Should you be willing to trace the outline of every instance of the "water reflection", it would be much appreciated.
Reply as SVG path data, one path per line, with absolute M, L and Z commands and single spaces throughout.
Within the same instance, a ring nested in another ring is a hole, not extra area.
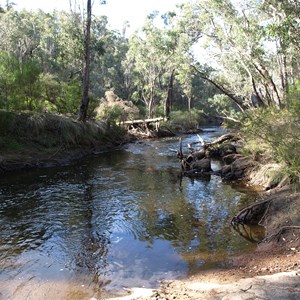
M 262 241 L 265 237 L 265 227 L 260 225 L 247 224 L 241 223 L 234 223 L 233 226 L 234 230 L 238 232 L 242 237 L 249 241 L 253 243 L 257 243 Z
M 168 149 L 177 147 L 177 140 L 168 139 L 144 144 L 133 144 L 122 150 L 110 153 L 102 154 L 98 157 L 84 161 L 73 167 L 40 170 L 4 177 L 0 184 L 0 223 L 1 227 L 0 238 L 0 292 L 7 298 L 14 294 L 18 296 L 28 292 L 29 297 L 33 297 L 29 288 L 32 281 L 37 286 L 43 287 L 45 282 L 64 282 L 73 288 L 83 287 L 96 297 L 103 297 L 103 286 L 107 290 L 118 290 L 125 286 L 153 287 L 162 279 L 171 279 L 212 267 L 222 266 L 227 256 L 253 247 L 245 242 L 241 243 L 239 235 L 233 235 L 230 230 L 230 218 L 238 209 L 241 198 L 241 194 L 222 182 L 218 177 L 191 179 L 181 177 L 178 161 Z

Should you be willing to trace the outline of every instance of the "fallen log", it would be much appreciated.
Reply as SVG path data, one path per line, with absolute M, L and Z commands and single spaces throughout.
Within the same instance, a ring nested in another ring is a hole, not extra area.
M 232 140 L 236 139 L 236 136 L 234 134 L 230 133 L 226 134 L 225 134 L 221 136 L 215 140 L 214 141 L 205 143 L 206 146 L 221 144 L 225 142 L 225 141 Z
M 130 125 L 141 124 L 148 123 L 159 122 L 165 120 L 163 117 L 157 117 L 159 118 L 145 119 L 133 120 L 123 121 L 118 124 L 120 125 Z

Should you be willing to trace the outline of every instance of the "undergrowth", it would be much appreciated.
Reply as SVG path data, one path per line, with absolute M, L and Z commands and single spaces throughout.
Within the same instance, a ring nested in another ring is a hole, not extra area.
M 243 150 L 243 154 L 257 158 L 261 157 L 262 163 L 266 164 L 272 161 L 284 166 L 275 172 L 276 182 L 288 176 L 293 181 L 299 181 L 300 177 L 300 122 L 299 115 L 294 109 L 283 109 L 280 111 L 268 108 L 269 109 L 257 109 L 248 113 L 242 122 L 242 126 L 240 132 L 242 137 L 245 141 L 245 145 Z
M 189 113 L 189 111 L 175 111 L 171 112 L 170 117 L 169 123 L 167 124 L 171 127 L 170 128 L 176 131 L 186 131 L 188 130 L 197 128 L 199 124 L 203 121 L 203 112 L 196 109 L 192 109 Z
M 112 128 L 108 133 L 101 123 L 88 122 L 82 123 L 70 118 L 58 115 L 47 113 L 19 112 L 8 112 L 0 109 L 0 151 L 23 151 L 27 146 L 34 147 L 39 151 L 54 148 L 61 148 L 66 149 L 80 147 L 92 147 L 106 143 L 114 139 L 121 139 L 124 135 L 123 130 Z

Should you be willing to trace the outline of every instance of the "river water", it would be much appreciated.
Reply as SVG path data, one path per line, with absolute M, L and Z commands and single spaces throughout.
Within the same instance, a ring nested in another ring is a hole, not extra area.
M 75 165 L 69 167 L 45 169 L 11 174 L 0 179 L 0 299 L 83 299 L 100 298 L 131 287 L 157 287 L 159 280 L 181 278 L 209 269 L 226 267 L 225 260 L 231 255 L 252 251 L 256 245 L 247 242 L 230 228 L 230 218 L 249 201 L 249 197 L 234 189 L 216 176 L 200 179 L 180 178 L 180 165 L 176 156 L 169 148 L 178 148 L 178 138 L 168 138 L 157 141 L 147 141 L 128 144 L 123 149 L 99 155 L 79 162 Z M 206 140 L 221 134 L 220 130 L 216 131 L 209 130 L 200 135 Z M 196 135 L 184 137 L 184 144 L 198 139 Z M 213 169 L 219 169 L 219 162 L 213 162 Z

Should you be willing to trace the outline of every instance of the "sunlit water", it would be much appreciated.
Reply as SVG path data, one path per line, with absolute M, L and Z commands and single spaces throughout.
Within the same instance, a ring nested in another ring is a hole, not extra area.
M 198 179 L 180 178 L 180 165 L 174 153 L 168 148 L 178 148 L 178 138 L 169 138 L 164 140 L 139 142 L 127 145 L 124 149 L 108 153 L 104 153 L 70 167 L 46 169 L 7 175 L 0 179 L 0 299 L 89 299 L 117 292 L 126 287 L 157 287 L 159 280 L 182 278 L 205 269 L 225 267 L 224 263 L 228 256 L 252 250 L 254 246 L 235 233 L 230 226 L 230 219 L 247 200 L 242 194 L 223 183 L 219 177 Z M 206 140 L 219 133 L 207 132 L 201 136 Z M 184 142 L 197 140 L 197 136 L 186 136 Z M 213 162 L 213 169 L 219 169 L 218 162 Z

